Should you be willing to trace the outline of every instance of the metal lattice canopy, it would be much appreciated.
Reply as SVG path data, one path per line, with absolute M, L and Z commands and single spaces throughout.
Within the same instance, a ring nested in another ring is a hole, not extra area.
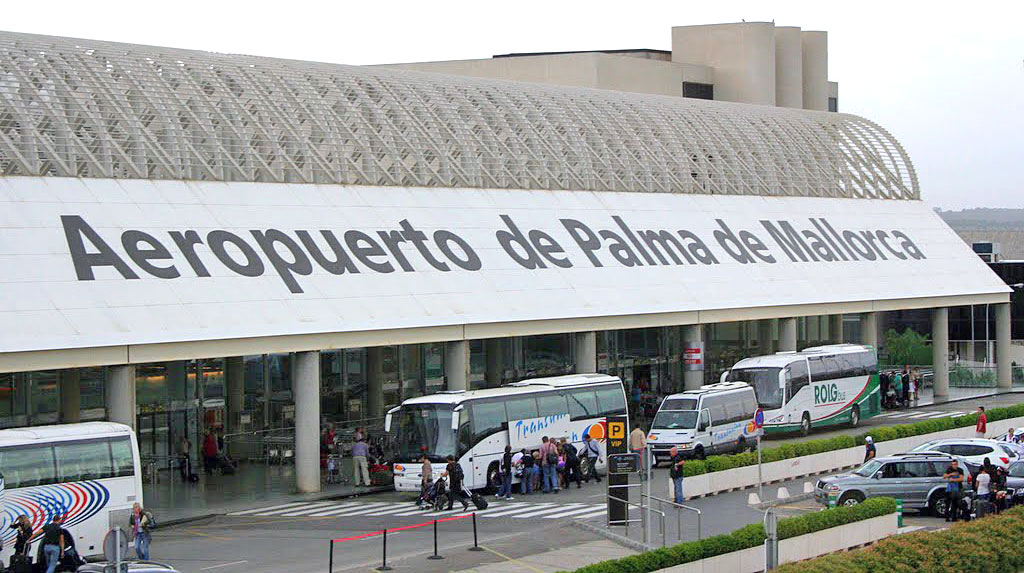
M 555 86 L 234 55 L 56 37 L 0 32 L 0 175 L 334 183 L 368 185 L 612 191 L 919 199 L 917 177 L 905 151 L 888 132 L 868 120 L 852 115 Z

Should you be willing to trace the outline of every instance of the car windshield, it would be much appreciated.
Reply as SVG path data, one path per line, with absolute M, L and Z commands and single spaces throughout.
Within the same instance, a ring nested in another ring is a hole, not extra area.
M 781 408 L 783 403 L 783 390 L 779 379 L 780 368 L 756 367 L 748 368 L 735 368 L 729 371 L 728 381 L 744 382 L 753 387 L 760 407 L 766 410 Z
M 876 460 L 872 459 L 853 472 L 855 474 L 862 477 L 869 477 L 872 475 L 881 467 L 882 463 Z
M 432 462 L 444 462 L 447 456 L 456 454 L 456 433 L 451 428 L 453 412 L 452 406 L 447 404 L 417 404 L 403 406 L 393 417 L 391 427 L 394 451 L 397 461 L 408 463 L 418 461 L 424 452 Z
M 926 442 L 911 449 L 910 451 L 914 452 L 935 451 L 939 451 L 934 449 L 940 443 L 936 442 Z
M 1015 462 L 1009 466 L 1008 475 L 1012 477 L 1024 477 L 1024 462 Z
M 698 417 L 698 411 L 694 410 L 674 411 L 661 410 L 656 415 L 652 425 L 652 429 L 689 429 L 695 427 Z

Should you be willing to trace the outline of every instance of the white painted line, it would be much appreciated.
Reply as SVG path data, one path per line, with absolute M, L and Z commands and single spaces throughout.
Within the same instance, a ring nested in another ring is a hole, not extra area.
M 327 502 L 323 502 L 310 505 L 303 508 L 297 511 L 290 511 L 279 515 L 288 517 L 304 515 L 317 511 L 323 510 L 328 507 L 336 506 L 336 502 L 332 501 Z
M 944 412 L 931 417 L 934 417 L 932 418 L 947 417 L 953 417 L 965 414 L 967 412 L 957 411 L 955 412 Z
M 522 503 L 505 503 L 503 504 L 496 502 L 491 504 L 490 504 L 488 508 L 484 510 L 471 510 L 465 513 L 475 513 L 479 516 L 481 516 L 499 511 L 503 511 L 519 507 L 523 507 L 527 505 Z
M 590 505 L 586 507 L 574 510 L 575 511 L 566 512 L 554 515 L 549 515 L 543 517 L 546 519 L 551 519 L 578 516 L 581 514 L 586 514 L 593 513 L 598 505 L 604 505 L 602 504 L 598 504 L 594 505 Z M 606 506 L 601 508 L 600 513 L 606 512 L 607 508 Z
M 402 505 L 374 512 L 363 514 L 369 516 L 378 516 L 392 514 L 396 514 L 399 512 L 404 512 L 408 510 L 408 508 L 404 503 Z
M 602 510 L 590 513 L 575 516 L 574 519 L 586 519 L 591 517 L 604 516 L 607 512 L 607 508 L 602 509 Z
M 425 515 L 433 510 L 427 507 L 422 508 L 418 508 L 408 511 L 401 513 L 397 513 L 393 516 L 407 516 L 420 514 L 421 515 Z
M 318 511 L 309 515 L 311 517 L 322 517 L 329 516 L 353 509 L 353 506 L 359 506 L 363 504 L 357 502 L 348 502 L 335 506 L 323 511 Z
M 309 503 L 303 504 L 297 507 L 293 507 L 284 509 L 279 509 L 271 511 L 263 511 L 251 514 L 252 515 L 263 517 L 268 516 L 276 516 L 295 511 L 307 508 L 316 508 L 321 509 L 331 504 L 330 502 L 324 503 Z
M 361 504 L 345 511 L 334 514 L 335 516 L 344 517 L 354 516 L 381 510 L 389 505 L 389 503 L 374 503 L 370 504 Z
M 913 412 L 900 412 L 890 415 L 889 418 L 892 419 L 901 418 L 913 415 L 915 413 Z
M 530 518 L 550 514 L 557 512 L 565 513 L 574 510 L 581 509 L 582 504 L 576 503 L 572 503 L 532 512 L 516 514 L 512 517 L 517 518 Z
M 538 510 L 555 505 L 552 503 L 541 503 L 539 504 L 523 504 L 517 508 L 507 509 L 493 513 L 489 513 L 484 517 L 497 517 Z
M 914 419 L 919 418 L 930 417 L 934 415 L 934 412 L 927 411 L 925 412 L 916 413 L 910 416 L 908 416 L 908 419 Z
M 229 513 L 228 516 L 234 516 L 249 515 L 261 512 L 285 508 L 293 508 L 297 506 L 305 505 L 310 502 L 295 502 L 272 506 L 242 511 Z
M 210 566 L 199 569 L 202 571 L 216 569 L 229 566 L 243 564 L 248 563 L 247 559 L 246 560 L 238 561 Z

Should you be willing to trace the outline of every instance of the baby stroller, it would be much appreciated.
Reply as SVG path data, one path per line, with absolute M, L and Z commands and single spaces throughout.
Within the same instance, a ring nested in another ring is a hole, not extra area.
M 328 484 L 336 484 L 341 483 L 340 472 L 340 463 L 339 456 L 335 454 L 329 454 L 326 459 L 327 481 Z
M 901 407 L 901 402 L 896 393 L 894 389 L 890 386 L 885 394 L 883 403 L 883 407 L 887 409 L 897 409 Z
M 441 477 L 432 484 L 424 488 L 419 501 L 418 505 L 425 505 L 427 509 L 433 509 L 440 512 L 444 507 L 447 501 L 447 482 L 445 478 Z

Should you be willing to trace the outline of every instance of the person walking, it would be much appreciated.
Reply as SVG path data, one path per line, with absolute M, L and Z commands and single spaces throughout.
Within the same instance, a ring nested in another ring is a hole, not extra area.
M 945 519 L 947 522 L 952 521 L 957 521 L 960 505 L 961 493 L 964 480 L 964 474 L 963 469 L 959 467 L 958 460 L 952 459 L 949 467 L 947 467 L 943 476 L 947 483 L 946 490 L 946 496 L 947 510 Z
M 528 461 L 532 463 L 532 458 L 525 449 L 522 449 L 512 457 L 513 465 L 518 468 L 520 476 L 520 491 L 522 495 L 526 495 L 530 493 L 531 489 L 530 485 L 530 480 L 532 468 L 527 466 Z
M 433 483 L 432 472 L 432 466 L 427 454 L 424 452 L 421 457 L 420 461 L 422 465 L 421 476 L 421 493 L 417 501 L 417 507 L 422 507 L 429 490 Z
M 133 505 L 132 513 L 129 518 L 129 524 L 133 535 L 135 552 L 138 560 L 149 561 L 150 557 L 151 530 L 154 523 L 153 515 L 147 510 L 144 510 L 138 502 Z
M 512 487 L 512 467 L 513 467 L 511 446 L 505 445 L 504 453 L 500 462 L 498 474 L 500 485 L 496 498 L 504 498 L 510 501 L 514 499 L 511 495 Z
M 985 408 L 982 406 L 978 406 L 977 411 L 976 437 L 980 438 L 984 438 L 987 430 L 987 417 L 985 413 Z
M 453 507 L 455 499 L 458 498 L 463 507 L 463 511 L 468 510 L 468 503 L 465 495 L 463 491 L 463 471 L 460 464 L 456 462 L 454 456 L 450 455 L 446 458 L 448 463 L 442 477 L 448 477 L 449 482 L 448 501 L 447 511 L 451 511 Z
M 570 442 L 566 438 L 562 438 L 562 449 L 565 457 L 566 487 L 567 489 L 571 481 L 575 481 L 578 488 L 581 488 L 582 477 L 580 474 L 580 462 L 577 448 Z
M 181 439 L 178 444 L 178 450 L 180 474 L 183 482 L 188 482 L 192 472 L 191 465 L 191 460 L 190 456 L 192 448 L 192 444 L 186 435 L 182 435 Z
M 635 454 L 639 454 L 640 464 L 640 477 L 642 481 L 647 479 L 647 475 L 646 470 L 647 466 L 645 458 L 646 452 L 646 432 L 638 426 L 632 430 L 629 440 L 630 451 Z
M 906 407 L 910 408 L 910 401 L 912 386 L 911 373 L 909 365 L 905 365 L 902 375 L 903 389 L 903 401 Z
M 670 450 L 670 476 L 673 485 L 674 501 L 678 504 L 683 504 L 685 501 L 683 485 L 684 479 L 684 459 L 677 447 L 673 446 Z
M 202 453 L 204 460 L 204 472 L 209 475 L 217 467 L 219 451 L 217 439 L 213 432 L 207 429 L 204 435 L 204 439 L 202 449 Z
M 896 409 L 902 408 L 902 402 L 903 388 L 902 377 L 898 372 L 894 372 L 891 376 L 891 384 L 895 394 L 894 400 Z
M 26 556 L 30 554 L 31 540 L 34 532 L 30 521 L 27 515 L 22 514 L 17 517 L 9 527 L 17 531 L 15 543 L 14 554 L 19 555 Z
M 369 449 L 367 444 L 363 438 L 362 434 L 357 434 L 357 440 L 353 445 L 351 449 L 351 453 L 353 461 L 353 482 L 355 487 L 365 486 L 366 487 L 370 486 L 370 482 L 368 466 L 368 457 Z
M 596 467 L 600 457 L 600 448 L 596 440 L 588 434 L 584 434 L 584 447 L 586 456 L 589 462 L 587 472 L 583 479 L 589 483 L 592 477 L 598 484 L 602 481 L 597 472 Z
M 873 442 L 873 438 L 870 436 L 865 436 L 865 456 L 864 461 L 866 462 L 876 457 L 877 453 L 876 447 Z
M 53 517 L 52 521 L 43 527 L 42 532 L 42 552 L 46 562 L 46 573 L 54 573 L 60 561 L 64 555 L 65 544 L 61 529 L 62 516 L 58 515 Z
M 558 494 L 559 488 L 557 477 L 558 455 L 556 446 L 553 440 L 549 440 L 549 436 L 543 436 L 541 450 L 541 463 L 543 478 L 543 484 L 542 491 L 546 494 L 552 491 Z

